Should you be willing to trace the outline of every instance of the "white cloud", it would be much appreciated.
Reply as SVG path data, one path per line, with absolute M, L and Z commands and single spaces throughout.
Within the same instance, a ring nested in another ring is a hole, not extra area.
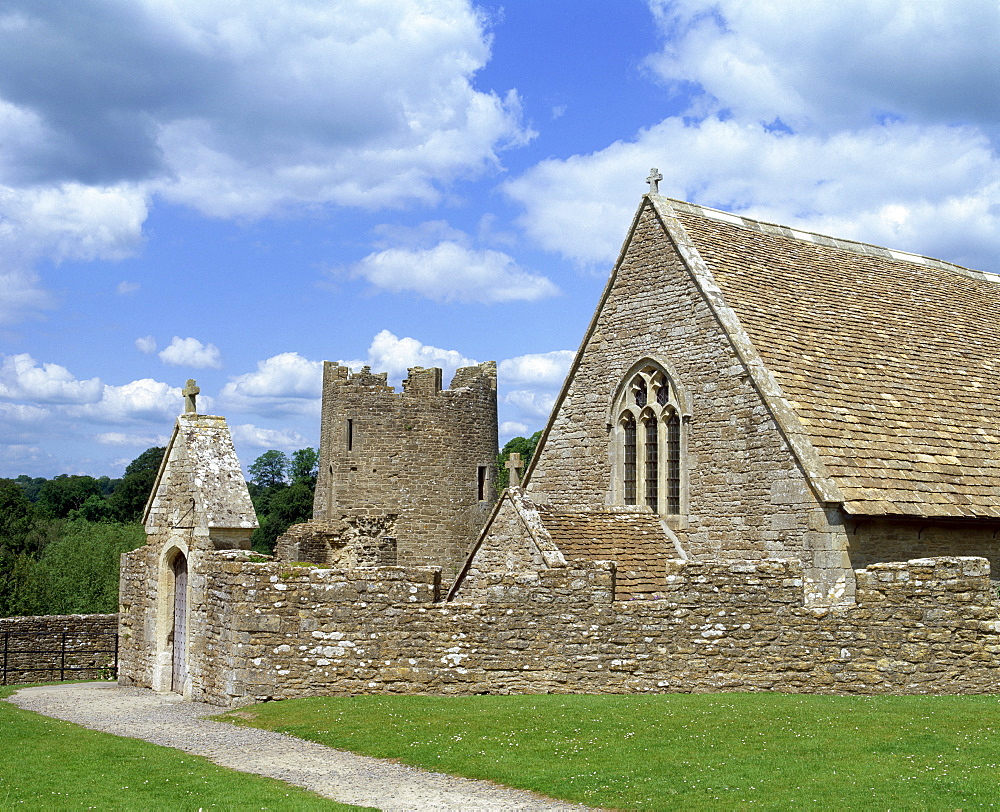
M 499 424 L 499 434 L 501 438 L 509 439 L 518 436 L 524 436 L 528 431 L 528 427 L 525 423 L 513 421 L 505 421 Z
M 103 445 L 116 446 L 128 446 L 132 447 L 143 446 L 147 447 L 158 446 L 165 446 L 169 441 L 169 436 L 161 434 L 138 434 L 118 432 L 103 432 L 95 435 L 95 439 Z M 125 460 L 123 464 L 127 464 L 132 460 Z
M 23 353 L 10 356 L 4 356 L 0 368 L 0 398 L 12 400 L 26 400 L 38 403 L 64 404 L 69 403 L 93 403 L 101 397 L 102 382 L 97 378 L 79 381 L 63 366 L 51 363 L 40 364 L 29 354 Z
M 13 269 L 0 274 L 0 325 L 12 325 L 41 310 L 50 309 L 55 305 L 51 295 L 41 288 L 38 275 L 34 272 Z M 0 221 L 0 235 L 3 231 L 3 225 Z M 3 252 L 0 248 L 0 258 Z
M 1000 86 L 1000 67 L 996 37 L 983 34 L 1000 30 L 1000 7 L 991 0 L 966 0 L 958 6 L 951 0 L 922 0 L 918 4 L 886 0 L 842 0 L 836 3 L 813 4 L 786 0 L 648 0 L 660 29 L 669 34 L 664 50 L 648 59 L 653 70 L 668 83 L 697 83 L 712 100 L 741 119 L 770 122 L 777 117 L 793 128 L 824 132 L 867 127 L 888 115 L 901 116 L 912 122 L 994 125 L 1000 120 L 1000 105 L 995 94 L 983 94 L 982 88 Z
M 222 368 L 221 354 L 217 346 L 211 343 L 205 344 L 192 337 L 182 338 L 174 336 L 170 344 L 158 354 L 160 359 L 166 364 L 173 366 L 185 366 L 193 368 Z
M 478 362 L 463 355 L 457 351 L 426 345 L 416 339 L 408 337 L 400 338 L 388 330 L 383 330 L 375 335 L 368 349 L 367 360 L 351 360 L 339 362 L 355 371 L 361 367 L 367 365 L 377 372 L 388 372 L 390 383 L 396 384 L 405 377 L 409 368 L 418 366 L 426 368 L 437 367 L 442 368 L 445 386 L 447 385 L 457 368 L 476 365 Z
M 508 392 L 503 399 L 505 403 L 513 405 L 528 415 L 535 418 L 547 418 L 555 402 L 556 392 L 543 392 L 521 389 Z
M 234 425 L 231 430 L 234 441 L 237 445 L 250 447 L 256 449 L 271 449 L 287 451 L 293 451 L 309 446 L 309 441 L 302 435 L 292 429 L 282 429 L 278 430 L 261 428 L 251 424 Z
M 135 347 L 141 352 L 145 354 L 151 354 L 155 352 L 157 347 L 157 343 L 155 339 L 151 334 L 146 336 L 140 337 L 135 340 Z
M 137 283 L 125 280 L 122 280 L 116 287 L 116 292 L 120 295 L 129 295 L 138 291 L 141 286 Z
M 183 400 L 180 387 L 174 387 L 156 380 L 144 378 L 121 385 L 103 385 L 100 401 L 67 409 L 67 414 L 100 423 L 150 422 L 162 425 L 172 425 L 174 418 L 183 410 Z M 212 402 L 211 398 L 199 396 L 199 409 L 200 413 L 208 413 Z
M 983 96 L 982 87 L 1000 82 L 1000 52 L 973 30 L 996 30 L 1000 12 L 994 3 L 970 2 L 958 13 L 952 3 L 849 2 L 822 5 L 756 0 L 650 2 L 666 45 L 648 61 L 660 77 L 693 96 L 685 115 L 666 119 L 592 154 L 544 161 L 505 185 L 507 195 L 525 207 L 519 224 L 540 245 L 585 265 L 613 263 L 644 187 L 648 168 L 657 165 L 664 175 L 661 193 L 771 221 L 934 256 L 985 270 L 999 270 L 1000 245 L 1000 158 L 993 138 L 1000 132 L 1000 102 Z M 850 43 L 851 59 L 842 58 L 843 43 Z
M 261 216 L 289 204 L 325 202 L 370 208 L 439 199 L 441 183 L 499 167 L 498 151 L 533 135 L 521 123 L 520 101 L 513 90 L 505 95 L 473 88 L 473 78 L 490 57 L 483 16 L 466 0 L 333 0 L 321 4 L 254 2 L 240 4 L 149 0 L 125 5 L 78 0 L 73 15 L 59 15 L 38 4 L 13 0 L 0 29 L 0 66 L 13 76 L 32 75 L 32 83 L 21 82 L 15 98 L 0 99 L 0 120 L 11 134 L 5 145 L 7 165 L 25 185 L 49 177 L 131 180 L 213 216 Z
M 501 386 L 514 386 L 528 384 L 540 386 L 560 386 L 564 379 L 576 353 L 569 350 L 558 350 L 545 353 L 528 354 L 501 361 L 498 365 L 498 378 Z
M 1000 189 L 1000 164 L 982 134 L 972 128 L 924 127 L 902 124 L 832 135 L 790 135 L 769 131 L 760 124 L 709 119 L 697 125 L 670 119 L 641 133 L 635 142 L 619 142 L 586 158 L 543 162 L 506 187 L 509 194 L 526 206 L 522 226 L 542 245 L 583 263 L 613 262 L 641 193 L 640 186 L 650 164 L 661 164 L 663 193 L 771 221 L 922 253 L 988 270 L 996 268 L 1000 214 L 995 205 Z M 604 189 L 579 198 L 574 192 L 575 180 L 602 178 Z M 685 162 L 665 168 L 657 157 L 674 154 L 685 155 Z M 565 213 L 575 207 L 573 218 Z
M 559 289 L 545 277 L 532 274 L 520 268 L 512 257 L 500 251 L 471 249 L 453 241 L 444 241 L 429 249 L 390 248 L 367 256 L 355 265 L 351 272 L 352 276 L 364 278 L 376 287 L 395 293 L 413 292 L 439 302 L 485 302 L 532 301 L 555 295 Z
M 237 409 L 269 414 L 318 413 L 322 384 L 322 362 L 309 360 L 294 352 L 279 354 L 258 362 L 256 371 L 236 376 L 222 388 L 221 398 L 225 403 Z
M 147 216 L 146 195 L 137 187 L 124 184 L 102 187 L 71 182 L 50 186 L 19 188 L 0 185 L 0 234 L 3 259 L 21 266 L 43 257 L 59 262 L 66 260 L 120 259 L 133 255 L 141 242 L 141 227 Z
M 0 269 L 0 324 L 12 323 L 51 304 L 30 271 L 40 259 L 116 259 L 136 253 L 149 207 L 156 198 L 181 203 L 210 216 L 247 219 L 324 204 L 373 209 L 439 202 L 456 180 L 500 172 L 500 152 L 531 140 L 516 91 L 477 90 L 474 79 L 491 55 L 485 17 L 469 0 L 332 0 L 322 3 L 275 3 L 259 0 L 243 3 L 142 0 L 132 3 L 76 0 L 71 15 L 29 0 L 9 0 L 0 13 L 0 130 L 3 134 L 0 173 Z

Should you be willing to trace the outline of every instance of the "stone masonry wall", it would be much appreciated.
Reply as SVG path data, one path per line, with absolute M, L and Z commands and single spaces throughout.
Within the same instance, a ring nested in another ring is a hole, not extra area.
M 989 559 L 993 580 L 1000 579 L 1000 523 L 937 522 L 924 520 L 906 522 L 877 519 L 848 519 L 847 529 L 851 562 L 855 570 L 876 563 L 947 555 L 978 556 Z
M 94 679 L 109 678 L 114 668 L 118 619 L 116 614 L 38 616 L 0 618 L 0 676 L 4 684 L 14 684 L 79 679 Z
M 520 692 L 579 692 L 612 693 L 739 690 L 772 690 L 819 693 L 994 693 L 1000 657 L 1000 614 L 984 559 L 955 557 L 876 565 L 857 574 L 857 605 L 816 608 L 804 606 L 802 563 L 789 559 L 717 562 L 671 562 L 664 600 L 615 601 L 613 564 L 570 562 L 568 567 L 539 572 L 489 574 L 481 603 L 436 603 L 441 583 L 437 569 L 376 568 L 342 571 L 233 560 L 209 561 L 206 611 L 211 633 L 194 698 L 223 706 L 291 696 L 372 693 L 502 694 Z
M 683 459 L 687 484 L 687 510 L 682 516 L 667 519 L 693 558 L 715 559 L 728 558 L 797 557 L 805 561 L 820 602 L 850 598 L 852 587 L 843 528 L 837 513 L 826 514 L 814 497 L 803 472 L 769 410 L 654 213 L 647 203 L 619 268 L 615 282 L 584 345 L 582 358 L 535 463 L 526 490 L 536 501 L 570 505 L 615 503 L 611 489 L 611 406 L 619 384 L 639 360 L 651 357 L 672 371 L 673 382 L 688 400 L 687 451 Z
M 452 578 L 464 559 L 469 540 L 476 538 L 495 500 L 492 476 L 497 443 L 495 364 L 459 369 L 449 390 L 441 390 L 441 369 L 412 368 L 401 393 L 386 384 L 386 374 L 374 375 L 366 368 L 353 376 L 346 367 L 326 362 L 324 376 L 319 471 L 313 516 L 321 521 L 392 515 L 398 517 L 395 530 L 399 563 L 411 566 L 436 565 Z M 479 467 L 483 467 L 487 478 L 479 499 Z

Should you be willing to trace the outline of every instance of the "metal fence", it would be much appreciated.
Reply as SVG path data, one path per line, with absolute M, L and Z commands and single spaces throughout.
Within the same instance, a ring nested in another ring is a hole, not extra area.
M 32 681 L 62 681 L 82 679 L 117 679 L 118 632 L 28 632 L 2 631 L 2 662 L 0 666 L 0 684 L 4 685 Z

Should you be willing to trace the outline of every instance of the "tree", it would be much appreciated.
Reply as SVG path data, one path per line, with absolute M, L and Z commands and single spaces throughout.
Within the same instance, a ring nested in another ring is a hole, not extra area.
M 286 474 L 289 468 L 289 460 L 283 452 L 275 450 L 269 450 L 256 459 L 248 468 L 251 482 L 263 488 L 272 488 L 286 484 Z
M 119 563 L 121 554 L 139 546 L 146 540 L 142 528 L 135 525 L 111 524 L 94 524 L 81 519 L 65 523 L 61 538 L 48 545 L 32 569 L 30 580 L 30 600 L 22 600 L 21 610 L 35 614 L 61 614 L 115 612 L 118 608 Z
M 252 541 L 253 549 L 268 554 L 273 553 L 277 537 L 283 533 L 293 524 L 312 518 L 313 488 L 304 482 L 298 482 L 273 493 L 270 499 L 267 513 L 259 516 L 260 528 L 254 532 Z
M 512 438 L 503 448 L 496 458 L 496 484 L 497 492 L 501 493 L 509 485 L 509 470 L 504 466 L 512 453 L 519 453 L 522 461 L 522 474 L 531 460 L 542 434 L 540 429 L 529 438 L 519 437 Z
M 303 483 L 314 489 L 318 472 L 319 455 L 317 450 L 312 448 L 306 448 L 293 452 L 289 469 L 289 477 L 293 483 Z
M 39 490 L 38 506 L 44 515 L 50 518 L 66 518 L 70 512 L 79 508 L 92 496 L 101 497 L 101 488 L 97 480 L 90 476 L 70 475 L 62 474 L 44 483 Z
M 0 479 L 0 546 L 16 553 L 25 551 L 28 536 L 35 520 L 35 509 L 17 482 L 9 479 Z
M 123 479 L 109 499 L 113 514 L 118 520 L 126 523 L 141 521 L 142 513 L 149 498 L 166 449 L 162 447 L 151 447 L 142 453 L 127 466 Z

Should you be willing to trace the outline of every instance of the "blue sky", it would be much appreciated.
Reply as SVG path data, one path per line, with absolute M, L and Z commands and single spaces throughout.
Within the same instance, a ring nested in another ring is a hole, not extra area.
M 245 466 L 269 447 L 289 451 L 318 443 L 321 361 L 369 364 L 398 382 L 409 365 L 455 367 L 492 358 L 499 363 L 501 441 L 541 428 L 655 165 L 665 194 L 775 222 L 946 259 L 1000 273 L 1000 12 L 995 2 L 739 0 L 544 0 L 470 3 L 463 0 L 317 0 L 313 2 L 181 0 L 76 0 L 71 4 L 8 0 L 0 8 L 0 475 L 117 474 L 148 445 L 165 443 L 189 376 L 201 385 L 200 411 L 226 415 Z

